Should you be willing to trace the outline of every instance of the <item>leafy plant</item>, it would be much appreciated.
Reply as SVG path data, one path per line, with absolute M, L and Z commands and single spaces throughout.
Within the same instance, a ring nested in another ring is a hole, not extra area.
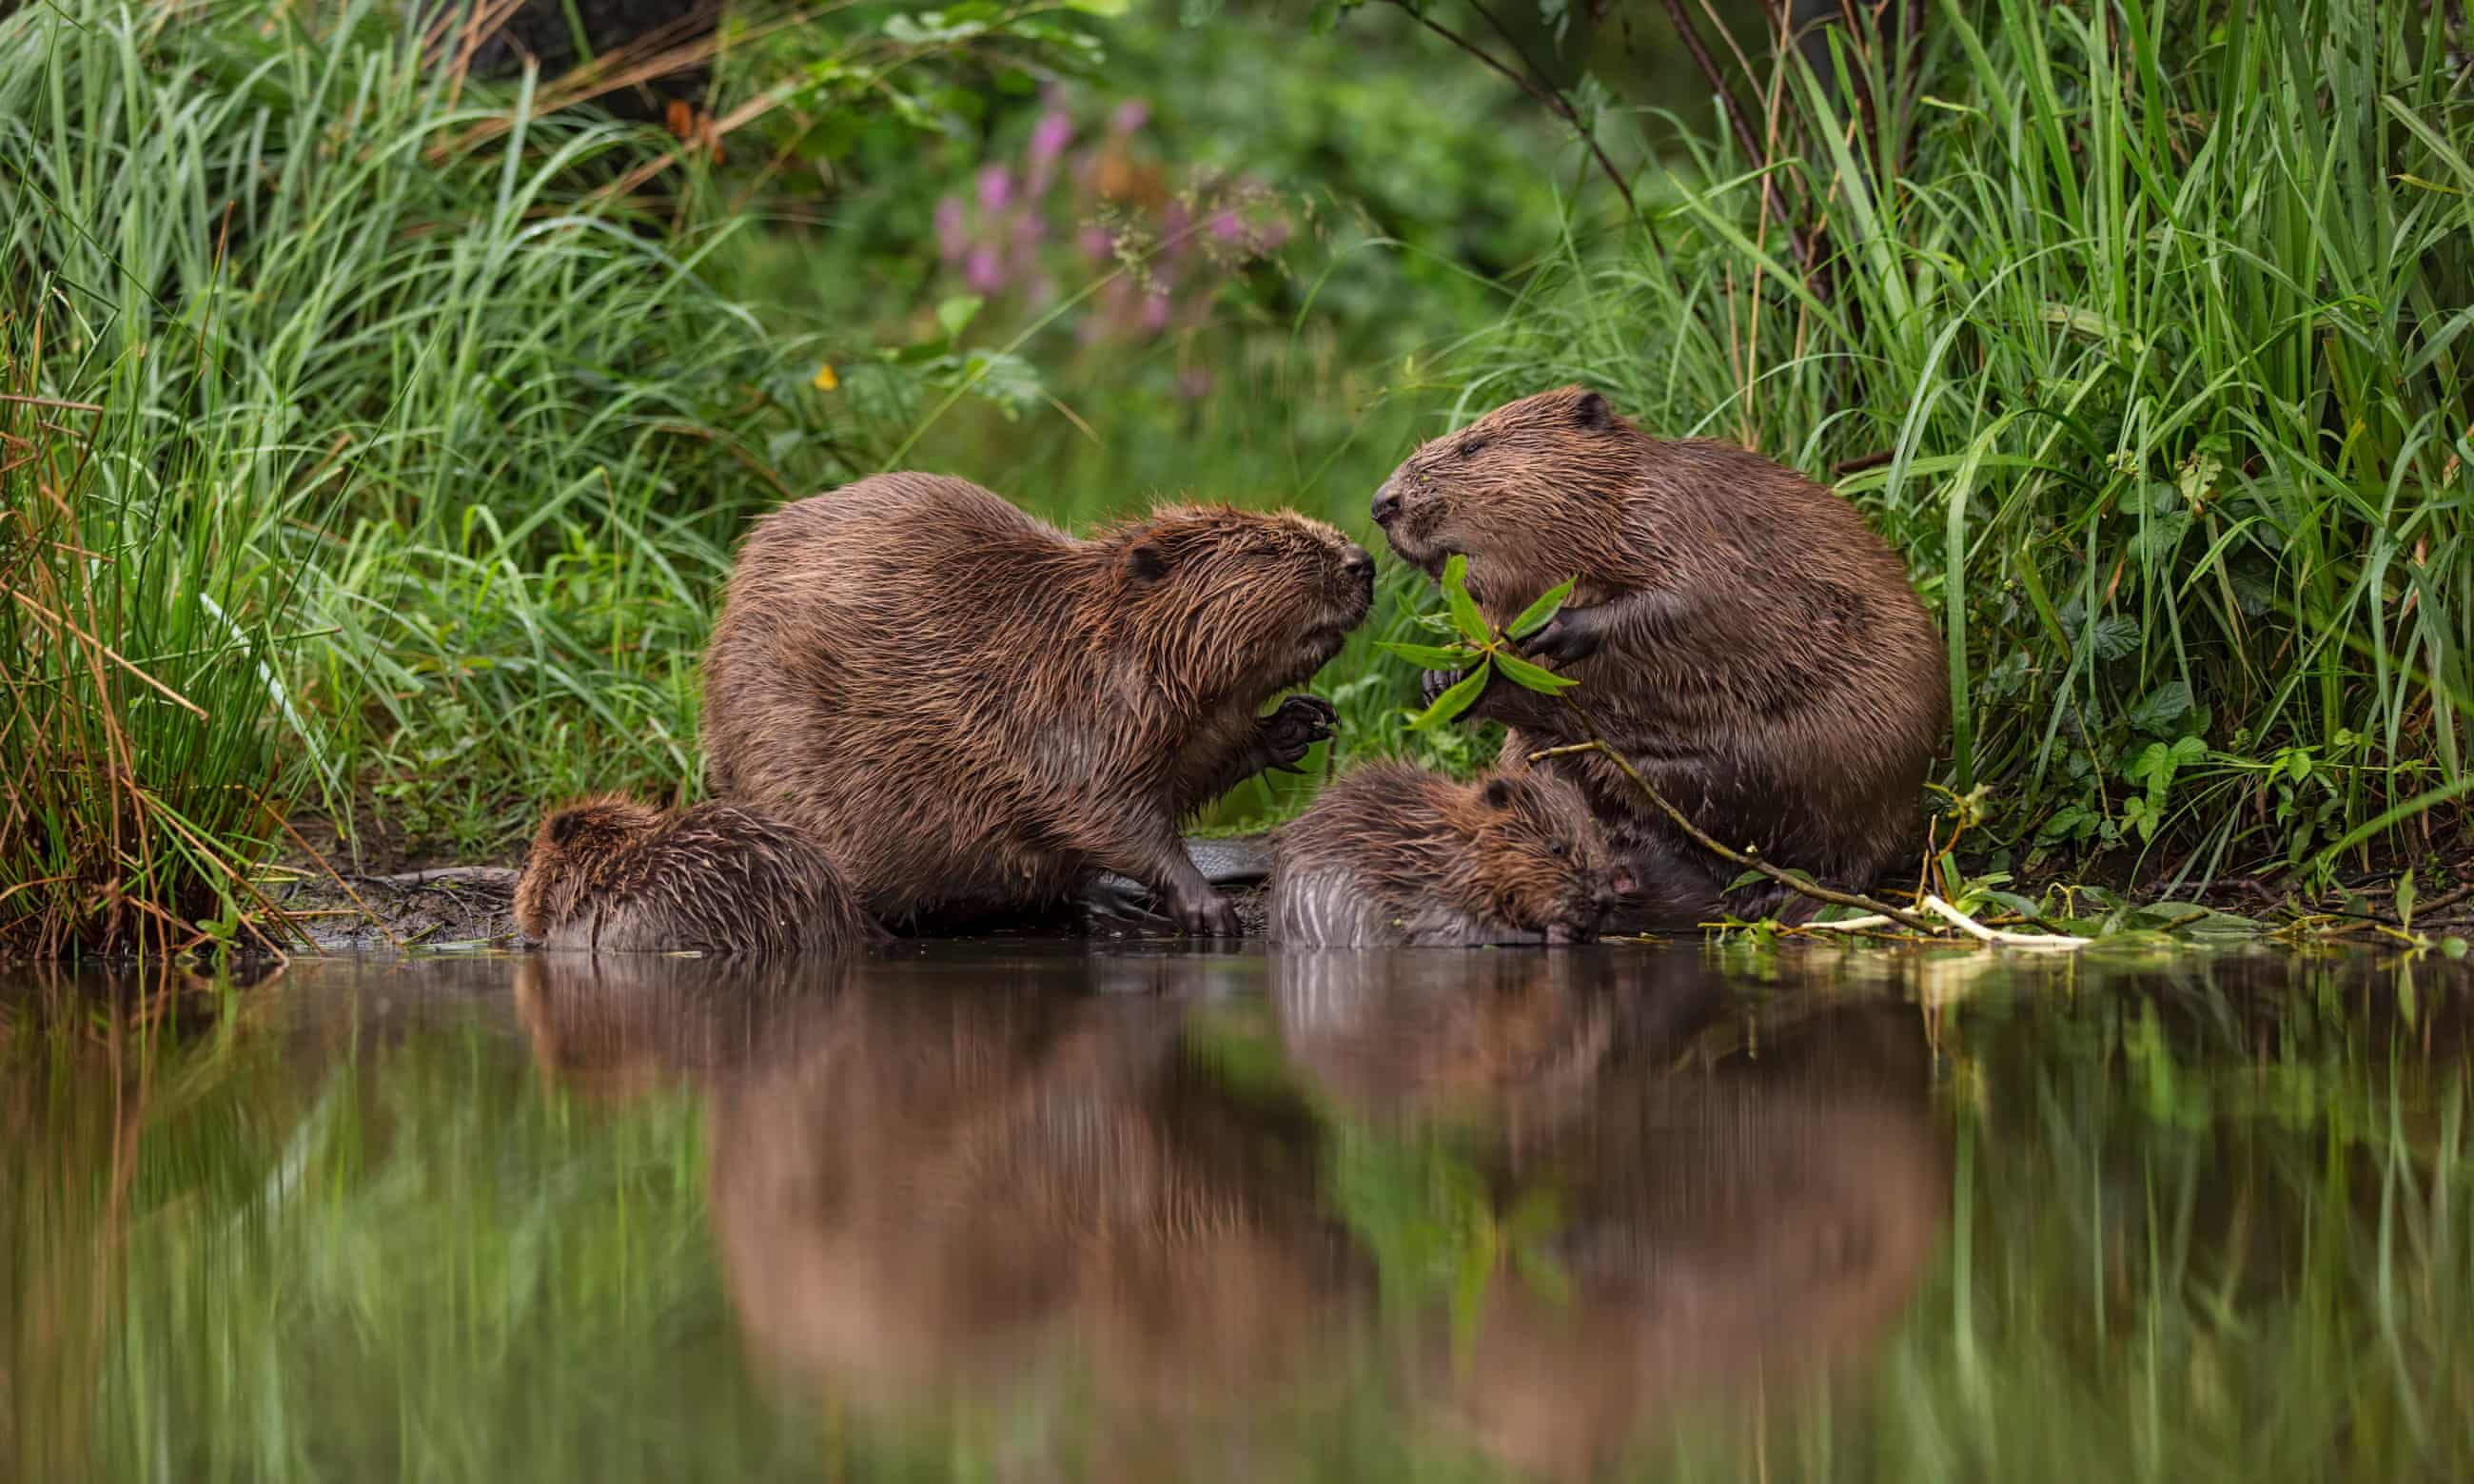
M 1579 683 L 1519 657 L 1516 643 L 1545 628 L 1562 609 L 1575 584 L 1569 579 L 1540 595 L 1499 633 L 1492 628 L 1466 588 L 1467 558 L 1455 554 L 1447 562 L 1441 586 L 1448 609 L 1441 627 L 1453 640 L 1441 646 L 1385 640 L 1381 647 L 1423 669 L 1461 673 L 1461 679 L 1443 691 L 1409 725 L 1422 730 L 1457 718 L 1477 701 L 1496 672 L 1526 689 L 1552 696 L 1562 694 Z

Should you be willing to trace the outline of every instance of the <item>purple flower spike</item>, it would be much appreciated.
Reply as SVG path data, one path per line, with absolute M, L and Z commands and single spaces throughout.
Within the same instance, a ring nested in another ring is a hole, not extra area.
M 978 199 L 982 211 L 991 214 L 1003 211 L 1012 200 L 1012 181 L 1008 172 L 1002 165 L 990 165 L 982 169 L 978 176 Z
M 1002 287 L 1006 277 L 997 251 L 992 247 L 981 246 L 969 250 L 964 271 L 965 283 L 976 293 L 987 296 Z
M 1224 208 L 1214 214 L 1209 224 L 1208 230 L 1215 239 L 1223 243 L 1233 243 L 1241 240 L 1245 235 L 1246 227 L 1238 213 L 1232 209 Z
M 1113 239 L 1106 229 L 1094 224 L 1080 228 L 1077 236 L 1078 244 L 1085 254 L 1095 261 L 1105 261 L 1112 257 L 1114 251 Z
M 1143 129 L 1150 117 L 1150 105 L 1146 99 L 1130 99 L 1119 106 L 1112 114 L 1110 124 L 1112 131 L 1121 134 L 1128 134 Z
M 934 214 L 934 233 L 941 258 L 949 264 L 958 260 L 967 249 L 967 241 L 964 205 L 959 198 L 948 195 L 938 202 Z
M 1033 130 L 1030 143 L 1030 157 L 1035 163 L 1051 163 L 1062 156 L 1071 141 L 1072 126 L 1070 117 L 1061 110 L 1052 110 L 1042 115 Z
M 1145 297 L 1141 312 L 1141 324 L 1145 331 L 1154 334 L 1166 328 L 1171 319 L 1172 305 L 1169 296 L 1165 294 L 1157 294 Z

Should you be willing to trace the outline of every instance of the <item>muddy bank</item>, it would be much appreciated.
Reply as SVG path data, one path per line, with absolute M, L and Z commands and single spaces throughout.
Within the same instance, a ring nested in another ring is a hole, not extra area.
M 325 951 L 521 945 L 513 919 L 512 900 L 519 869 L 512 865 L 451 866 L 378 874 L 330 873 L 304 859 L 290 866 L 301 877 L 267 894 L 312 947 Z M 1069 907 L 1055 914 L 990 922 L 983 930 L 991 936 L 1082 936 L 1131 939 L 1175 938 L 1175 928 L 1154 914 L 1156 903 L 1148 891 L 1123 877 L 1103 876 L 1089 905 Z M 1188 850 L 1205 874 L 1222 880 L 1249 936 L 1262 936 L 1267 919 L 1261 881 L 1269 868 L 1269 836 L 1189 839 Z

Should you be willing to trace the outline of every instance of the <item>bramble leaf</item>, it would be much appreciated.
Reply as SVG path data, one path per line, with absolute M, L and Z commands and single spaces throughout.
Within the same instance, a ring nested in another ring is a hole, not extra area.
M 1483 661 L 1469 674 L 1438 696 L 1434 703 L 1409 724 L 1412 730 L 1423 730 L 1457 717 L 1474 703 L 1492 676 L 1492 662 Z
M 1471 644 L 1484 646 L 1493 638 L 1492 632 L 1466 586 L 1467 558 L 1456 554 L 1447 562 L 1442 586 L 1455 626 Z
M 1380 647 L 1423 669 L 1460 670 L 1476 661 L 1482 653 L 1464 645 L 1438 646 L 1394 641 L 1378 641 Z
M 1553 620 L 1572 591 L 1576 579 L 1568 579 L 1540 596 L 1507 626 L 1505 633 L 1512 638 L 1522 638 L 1540 630 Z
M 1492 658 L 1507 677 L 1527 689 L 1552 695 L 1579 684 L 1578 680 L 1559 675 L 1504 651 L 1497 651 Z

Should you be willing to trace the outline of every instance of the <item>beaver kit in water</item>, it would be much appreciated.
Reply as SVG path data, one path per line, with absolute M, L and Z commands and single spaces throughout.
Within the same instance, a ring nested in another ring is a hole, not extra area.
M 1332 528 L 1296 515 L 1171 507 L 1076 540 L 962 479 L 908 473 L 876 476 L 776 511 L 760 521 L 741 549 L 704 669 L 708 778 L 716 794 L 763 808 L 815 840 L 848 870 L 869 911 L 891 922 L 1053 904 L 1104 870 L 1157 890 L 1181 929 L 1233 936 L 1238 918 L 1189 859 L 1176 830 L 1180 817 L 1267 767 L 1291 765 L 1332 730 L 1333 708 L 1313 697 L 1291 697 L 1267 718 L 1256 713 L 1273 693 L 1303 682 L 1331 658 L 1371 604 L 1372 559 Z
M 866 945 L 880 937 L 837 866 L 815 846 L 769 819 L 731 804 L 708 803 L 671 812 L 618 796 L 580 801 L 550 812 L 538 831 L 517 884 L 514 912 L 519 928 L 550 948 L 609 951 L 837 952 Z
M 1376 495 L 1372 512 L 1395 552 L 1433 574 L 1463 554 L 1470 594 L 1498 625 L 1563 580 L 1577 578 L 1569 604 L 1526 647 L 1580 682 L 1564 703 L 1496 679 L 1471 711 L 1508 724 L 1507 766 L 1542 748 L 1601 738 L 1618 750 L 1682 813 L 1717 840 L 1831 881 L 1865 886 L 1910 835 L 1918 797 L 1944 730 L 1946 675 L 1942 639 L 1908 584 L 1904 563 L 1841 496 L 1752 451 L 1717 442 L 1654 440 L 1613 412 L 1599 394 L 1573 387 L 1515 401 L 1413 453 Z M 1608 757 L 1582 753 L 1550 764 L 1581 784 L 1645 882 L 1634 926 L 1683 926 L 1717 911 L 1761 912 L 1783 898 L 1774 887 L 1719 900 L 1734 869 L 1684 836 Z
M 1293 945 L 1348 947 L 1384 945 L 1458 946 L 1589 941 L 1630 883 L 1577 787 L 1539 771 L 1498 775 L 1480 783 L 1462 784 L 1404 764 L 1385 762 L 1351 771 L 1275 837 L 1270 909 L 1272 937 Z

